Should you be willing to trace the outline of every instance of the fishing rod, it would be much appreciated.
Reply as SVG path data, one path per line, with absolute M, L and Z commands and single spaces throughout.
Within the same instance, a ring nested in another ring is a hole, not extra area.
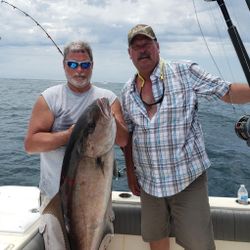
M 250 87 L 250 60 L 248 54 L 246 50 L 239 34 L 235 25 L 233 24 L 229 14 L 226 7 L 224 0 L 204 0 L 208 2 L 213 1 L 217 1 L 218 4 L 221 10 L 226 23 L 228 28 L 228 32 L 236 52 L 240 62 L 245 75 L 248 83 Z M 246 0 L 248 3 L 250 6 L 250 1 L 248 0 Z
M 247 80 L 247 81 L 250 87 L 250 60 L 247 52 L 241 39 L 236 27 L 232 22 L 232 21 L 227 10 L 224 0 L 204 0 L 208 2 L 213 1 L 217 1 L 218 4 L 221 10 L 226 23 L 228 28 L 228 32 L 236 52 Z M 243 115 L 235 124 L 235 132 L 240 139 L 246 140 L 248 146 L 250 147 L 250 115 Z M 250 0 L 246 0 L 249 9 L 250 11 Z
M 247 5 L 250 11 L 250 0 L 245 0 Z
M 27 17 L 28 17 L 34 22 L 35 22 L 38 27 L 40 27 L 47 36 L 52 42 L 55 46 L 61 55 L 63 56 L 63 52 L 61 50 L 57 45 L 50 35 L 47 32 L 35 19 L 24 11 L 17 7 L 12 4 L 11 4 L 6 1 L 1 0 L 1 3 L 4 3 L 14 8 L 15 9 L 16 9 L 22 13 Z

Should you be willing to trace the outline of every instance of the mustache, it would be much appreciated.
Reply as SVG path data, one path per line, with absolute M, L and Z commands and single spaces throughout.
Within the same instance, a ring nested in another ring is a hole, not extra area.
M 150 59 L 150 57 L 151 59 L 150 54 L 144 52 L 142 53 L 138 56 L 138 60 L 145 59 Z
M 81 73 L 80 74 L 76 73 L 76 75 L 75 73 L 73 77 L 81 77 L 86 78 L 86 75 Z

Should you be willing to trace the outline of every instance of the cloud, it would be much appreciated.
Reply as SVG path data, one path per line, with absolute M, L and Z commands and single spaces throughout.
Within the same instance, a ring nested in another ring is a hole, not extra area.
M 127 55 L 127 31 L 137 23 L 147 23 L 153 27 L 160 43 L 162 56 L 173 59 L 193 59 L 204 64 L 209 69 L 213 68 L 208 61 L 209 56 L 197 22 L 194 6 L 194 1 L 199 22 L 209 45 L 215 55 L 222 51 L 218 43 L 225 43 L 226 48 L 232 50 L 223 18 L 219 8 L 216 2 L 208 2 L 201 0 L 184 0 L 180 1 L 172 0 L 150 0 L 144 1 L 136 0 L 27 0 L 9 1 L 34 18 L 49 34 L 61 49 L 70 41 L 82 39 L 89 41 L 93 48 L 95 61 L 94 80 L 101 81 L 125 81 L 134 70 L 133 66 Z M 61 56 L 43 31 L 29 18 L 19 11 L 4 3 L 0 3 L 0 51 L 1 55 L 0 70 L 0 77 L 18 77 L 64 79 L 64 74 L 61 66 Z M 229 5 L 234 22 L 241 25 L 239 29 L 248 49 L 249 47 L 249 36 L 248 32 L 249 12 L 243 1 L 236 1 L 230 0 Z M 23 65 L 19 64 L 24 61 Z

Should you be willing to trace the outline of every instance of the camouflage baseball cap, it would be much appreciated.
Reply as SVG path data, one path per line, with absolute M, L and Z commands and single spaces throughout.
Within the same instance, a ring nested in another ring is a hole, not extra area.
M 131 29 L 128 33 L 128 44 L 130 45 L 132 41 L 135 36 L 140 34 L 143 35 L 144 35 L 152 39 L 152 40 L 156 40 L 156 37 L 154 32 L 152 28 L 151 27 L 151 26 L 143 24 L 139 24 L 137 25 Z

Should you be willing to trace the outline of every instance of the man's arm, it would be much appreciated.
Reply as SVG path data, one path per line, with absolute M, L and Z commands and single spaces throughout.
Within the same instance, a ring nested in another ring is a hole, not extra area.
M 118 99 L 117 99 L 112 103 L 111 108 L 112 112 L 116 122 L 117 130 L 115 143 L 121 147 L 123 147 L 127 145 L 128 139 L 128 130 L 124 120 L 121 108 L 121 105 Z
M 37 153 L 49 151 L 53 150 L 61 146 L 66 144 L 68 141 L 72 131 L 72 126 L 67 130 L 60 132 L 50 132 L 54 121 L 54 114 L 50 110 L 43 96 L 40 96 L 34 106 L 32 112 L 29 124 L 27 133 L 25 139 L 24 145 L 26 152 L 31 153 Z
M 123 151 L 124 153 L 126 166 L 127 176 L 128 185 L 132 193 L 137 196 L 140 196 L 140 187 L 136 176 L 135 169 L 133 161 L 132 150 L 132 132 L 131 134 L 130 132 L 127 146 L 123 148 L 125 149 Z
M 243 104 L 249 102 L 250 102 L 250 88 L 248 84 L 236 83 L 234 83 L 230 85 L 230 88 L 226 95 L 224 95 L 221 99 L 226 102 L 229 103 L 239 104 Z

